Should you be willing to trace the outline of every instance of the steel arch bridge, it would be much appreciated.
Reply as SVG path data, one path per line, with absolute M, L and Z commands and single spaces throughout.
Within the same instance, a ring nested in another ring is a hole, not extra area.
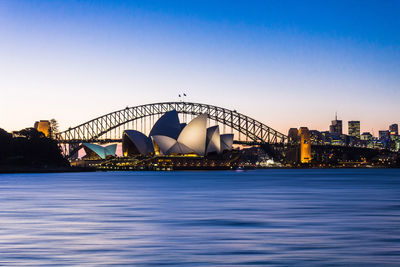
M 56 139 L 61 143 L 66 144 L 75 144 L 85 142 L 112 142 L 120 141 L 121 137 L 121 127 L 126 126 L 136 121 L 136 126 L 138 121 L 142 120 L 142 128 L 143 126 L 143 119 L 150 118 L 150 123 L 152 118 L 155 123 L 154 116 L 160 116 L 169 111 L 176 110 L 179 114 L 196 116 L 202 114 L 207 114 L 209 119 L 228 127 L 245 137 L 249 143 L 272 144 L 284 143 L 288 141 L 287 136 L 256 120 L 242 114 L 236 111 L 212 105 L 198 103 L 184 102 L 164 102 L 160 103 L 147 104 L 133 107 L 127 107 L 124 109 L 112 112 L 71 128 L 56 135 Z M 109 135 L 114 129 L 114 136 Z M 119 134 L 116 132 L 119 128 Z M 108 139 L 107 134 L 110 136 Z

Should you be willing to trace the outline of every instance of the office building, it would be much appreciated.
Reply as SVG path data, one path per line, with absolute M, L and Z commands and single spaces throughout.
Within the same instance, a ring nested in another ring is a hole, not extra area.
M 393 124 L 389 126 L 390 135 L 398 135 L 398 124 Z
M 349 121 L 348 124 L 348 135 L 353 137 L 360 138 L 360 121 Z
M 390 133 L 388 130 L 383 130 L 385 131 L 379 131 L 379 140 L 384 140 L 389 139 Z
M 299 138 L 298 135 L 298 129 L 296 128 L 290 128 L 288 134 L 288 139 L 289 143 L 297 143 Z
M 337 117 L 337 113 L 335 116 L 335 120 L 333 120 L 331 126 L 330 124 L 329 130 L 330 134 L 342 135 L 342 120 L 338 120 Z

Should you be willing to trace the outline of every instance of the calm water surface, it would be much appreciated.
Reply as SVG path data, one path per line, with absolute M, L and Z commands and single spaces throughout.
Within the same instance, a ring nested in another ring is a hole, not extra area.
M 109 172 L 53 174 L 0 174 L 0 265 L 42 265 L 90 266 L 97 265 L 160 266 L 321 266 L 400 266 L 400 170 L 386 169 L 356 170 L 265 170 L 238 172 L 232 171 L 204 172 Z

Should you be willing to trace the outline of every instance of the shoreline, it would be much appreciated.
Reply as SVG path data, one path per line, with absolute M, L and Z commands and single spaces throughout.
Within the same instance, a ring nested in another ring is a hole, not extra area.
M 98 169 L 94 168 L 74 167 L 45 168 L 24 167 L 12 168 L 9 167 L 5 168 L 0 168 L 0 174 L 6 174 L 29 173 L 61 173 L 84 172 L 125 172 L 129 171 L 136 172 L 143 172 L 152 171 L 156 172 L 177 171 L 237 171 L 260 170 L 266 170 L 271 169 L 275 170 L 280 169 L 304 170 L 309 169 L 319 170 L 328 169 L 400 169 L 398 166 L 394 167 L 375 166 L 367 167 L 343 167 L 339 166 L 337 167 L 276 167 L 254 168 L 245 167 L 243 168 L 230 168 L 232 169 L 224 168 L 225 169 L 219 168 L 180 168 L 176 169 L 172 168 L 164 169 Z

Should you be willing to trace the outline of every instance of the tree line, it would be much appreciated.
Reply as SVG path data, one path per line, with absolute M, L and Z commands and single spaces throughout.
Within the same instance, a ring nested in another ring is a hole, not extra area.
M 50 138 L 45 137 L 45 135 L 34 128 L 28 128 L 14 132 L 12 134 L 0 128 L 0 168 L 11 166 L 22 166 L 42 168 L 51 167 L 65 167 L 70 166 L 68 162 L 63 156 L 57 142 Z

